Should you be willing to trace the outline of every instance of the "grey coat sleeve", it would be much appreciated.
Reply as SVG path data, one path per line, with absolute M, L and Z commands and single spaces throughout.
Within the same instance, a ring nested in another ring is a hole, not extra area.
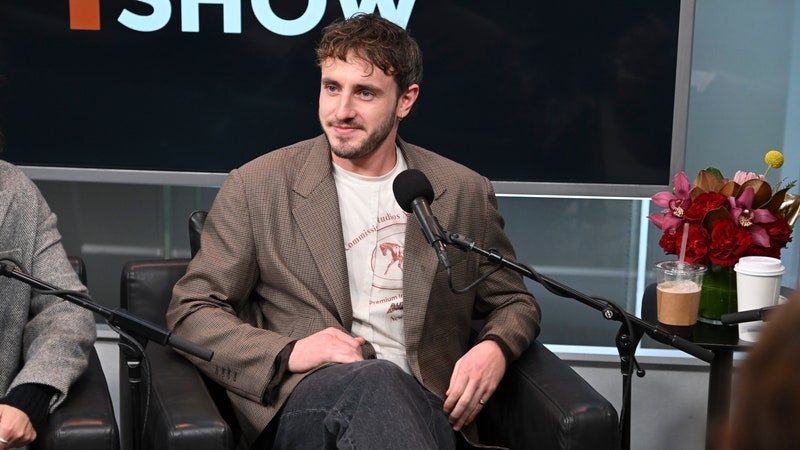
M 55 296 L 38 294 L 32 291 L 29 309 L 29 320 L 23 330 L 23 365 L 11 383 L 10 389 L 24 383 L 36 383 L 51 386 L 58 391 L 50 403 L 51 411 L 63 401 L 71 385 L 87 367 L 88 356 L 96 336 L 95 320 L 90 312 Z M 79 281 L 67 258 L 61 242 L 61 237 L 56 227 L 56 216 L 51 211 L 37 189 L 36 233 L 30 274 L 60 288 L 86 292 L 86 288 Z

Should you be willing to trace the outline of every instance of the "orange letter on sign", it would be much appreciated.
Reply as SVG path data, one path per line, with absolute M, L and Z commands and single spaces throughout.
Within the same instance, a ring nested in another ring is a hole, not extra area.
M 81 30 L 100 30 L 100 0 L 69 0 L 70 29 Z

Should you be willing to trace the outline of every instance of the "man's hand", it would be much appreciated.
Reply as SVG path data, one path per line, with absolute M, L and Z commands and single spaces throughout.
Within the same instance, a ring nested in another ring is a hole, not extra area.
M 457 361 L 450 382 L 443 407 L 455 431 L 459 431 L 463 427 L 471 423 L 483 407 L 481 403 L 489 399 L 497 387 L 505 372 L 506 366 L 505 358 L 498 344 L 490 340 L 485 340 L 476 345 Z
M 298 373 L 309 371 L 327 363 L 349 363 L 363 360 L 361 346 L 367 341 L 362 337 L 354 337 L 336 328 L 331 327 L 299 340 L 295 344 L 289 359 L 288 368 L 291 372 Z
M 0 438 L 7 442 L 0 441 L 0 450 L 25 446 L 33 441 L 36 437 L 36 433 L 28 417 L 23 411 L 8 405 L 0 404 Z

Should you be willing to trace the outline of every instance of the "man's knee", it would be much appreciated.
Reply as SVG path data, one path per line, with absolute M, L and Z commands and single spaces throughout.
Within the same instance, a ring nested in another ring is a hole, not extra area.
M 412 377 L 404 372 L 401 368 L 391 361 L 379 359 L 370 359 L 354 363 L 358 366 L 356 369 L 358 376 L 363 376 L 381 378 L 399 378 Z
M 394 363 L 386 360 L 374 359 L 354 363 L 352 380 L 354 384 L 360 390 L 372 390 L 381 392 L 386 395 L 391 391 L 397 390 L 403 392 L 420 388 L 415 378 L 405 372 L 398 366 Z

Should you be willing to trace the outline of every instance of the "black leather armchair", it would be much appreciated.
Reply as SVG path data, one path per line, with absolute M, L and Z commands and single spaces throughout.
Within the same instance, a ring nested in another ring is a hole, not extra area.
M 120 387 L 121 393 L 121 425 L 124 442 L 131 443 L 133 433 L 141 433 L 142 449 L 156 450 L 175 449 L 207 450 L 236 449 L 234 432 L 217 405 L 200 372 L 186 359 L 168 347 L 150 344 L 145 350 L 151 372 L 150 399 L 146 401 L 146 386 L 139 390 L 141 411 L 132 411 L 128 388 L 129 384 L 125 358 L 121 353 Z M 123 269 L 121 285 L 121 306 L 141 318 L 165 327 L 165 315 L 171 296 L 173 286 L 186 271 L 189 259 L 168 259 L 164 260 L 141 260 L 127 263 Z M 130 430 L 131 414 L 138 414 L 138 422 L 142 424 L 146 413 L 147 417 L 143 430 Z M 219 398 L 222 405 L 226 405 L 226 399 Z M 234 417 L 227 413 L 225 417 Z
M 71 388 L 69 396 L 49 417 L 46 427 L 42 430 L 31 448 L 45 450 L 55 449 L 62 450 L 108 449 L 113 450 L 119 449 L 119 433 L 105 376 L 96 352 L 92 348 L 87 369 Z M 69 260 L 82 282 L 86 285 L 86 272 L 84 263 L 80 258 L 71 256 Z
M 536 343 L 509 367 L 504 379 L 478 418 L 479 430 L 483 440 L 513 449 L 539 448 L 544 449 L 587 449 L 598 450 L 619 448 L 617 414 L 613 406 L 575 372 L 540 343 Z M 153 375 L 153 388 L 146 434 L 150 437 L 143 447 L 150 449 L 182 448 L 203 449 L 236 449 L 237 424 L 226 397 L 219 386 L 207 380 L 186 360 L 167 348 L 151 345 L 147 350 Z M 132 312 L 154 322 L 164 324 L 164 315 L 170 299 L 172 286 L 185 272 L 189 260 L 152 260 L 128 263 L 124 269 L 122 281 L 122 303 Z M 190 239 L 196 251 L 199 241 L 197 232 L 202 229 L 205 214 L 201 212 L 193 215 L 190 221 Z

